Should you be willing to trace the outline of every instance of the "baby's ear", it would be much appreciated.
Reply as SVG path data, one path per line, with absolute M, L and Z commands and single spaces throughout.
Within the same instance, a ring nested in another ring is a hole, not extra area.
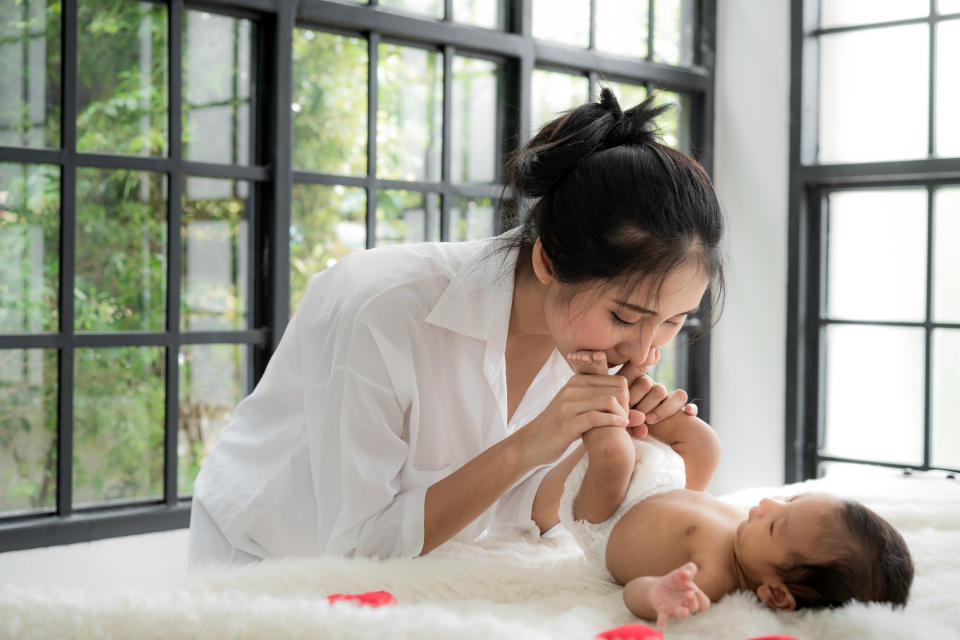
M 783 583 L 778 581 L 774 582 L 766 581 L 757 588 L 757 595 L 768 607 L 780 610 L 791 611 L 796 609 L 796 601 L 793 595 Z

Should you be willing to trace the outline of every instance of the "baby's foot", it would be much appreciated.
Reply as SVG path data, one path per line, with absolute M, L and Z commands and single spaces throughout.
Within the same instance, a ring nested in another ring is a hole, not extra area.
M 608 374 L 607 360 L 604 351 L 596 351 L 582 350 L 571 353 L 566 356 L 568 362 L 575 373 L 580 374 Z

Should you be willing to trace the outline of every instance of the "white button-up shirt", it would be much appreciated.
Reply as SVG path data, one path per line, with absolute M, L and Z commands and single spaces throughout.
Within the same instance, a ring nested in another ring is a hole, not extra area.
M 238 407 L 197 476 L 194 495 L 232 546 L 262 558 L 319 555 L 413 557 L 423 550 L 425 493 L 432 485 L 537 416 L 573 374 L 555 349 L 534 379 L 508 423 L 504 356 L 512 299 L 517 251 L 496 251 L 495 238 L 461 243 L 429 243 L 378 248 L 349 256 L 313 278 L 258 386 Z M 456 537 L 473 540 L 487 533 L 540 534 L 531 517 L 533 499 L 548 467 L 536 468 Z

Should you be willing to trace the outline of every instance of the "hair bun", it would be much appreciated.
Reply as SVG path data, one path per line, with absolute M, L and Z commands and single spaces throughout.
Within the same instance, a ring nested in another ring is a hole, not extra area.
M 653 120 L 673 105 L 654 105 L 655 96 L 651 95 L 640 104 L 624 112 L 610 87 L 602 87 L 599 102 L 591 102 L 566 112 L 547 124 L 530 140 L 513 154 L 507 166 L 507 181 L 519 195 L 534 198 L 542 197 L 551 191 L 558 182 L 584 158 L 596 152 L 624 145 L 643 145 L 659 141 L 659 130 Z
M 612 114 L 615 122 L 618 123 L 623 119 L 623 112 L 616 97 L 613 92 L 609 87 L 604 87 L 601 89 L 600 100 L 600 105 L 605 109 Z
M 656 104 L 657 94 L 650 94 L 644 101 L 622 113 L 622 117 L 618 121 L 610 130 L 605 140 L 605 147 L 611 148 L 627 144 L 641 145 L 661 142 L 661 130 L 655 120 L 663 113 L 674 107 L 673 103 Z M 620 108 L 609 88 L 603 88 L 602 97 L 609 94 L 609 99 L 612 103 L 611 112 L 614 108 L 619 113 Z

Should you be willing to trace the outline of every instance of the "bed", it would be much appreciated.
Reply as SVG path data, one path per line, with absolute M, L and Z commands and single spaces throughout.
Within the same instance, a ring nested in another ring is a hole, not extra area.
M 568 534 L 537 541 L 482 540 L 472 544 L 450 542 L 421 560 L 384 560 L 324 558 L 276 561 L 242 567 L 220 568 L 191 574 L 176 584 L 130 590 L 98 591 L 42 587 L 0 589 L 0 637 L 29 638 L 392 638 L 501 638 L 589 640 L 602 630 L 637 621 L 623 606 L 619 587 L 588 566 Z M 861 500 L 894 524 L 903 534 L 913 554 L 916 575 L 908 607 L 897 612 L 885 606 L 854 604 L 838 610 L 778 613 L 766 609 L 749 594 L 732 594 L 715 603 L 708 612 L 670 623 L 667 640 L 699 639 L 740 640 L 777 633 L 804 639 L 960 639 L 960 481 L 936 473 L 902 477 L 888 472 L 858 481 L 840 475 L 783 487 L 740 491 L 723 499 L 749 507 L 765 495 L 785 495 L 814 490 L 832 491 Z M 398 605 L 373 608 L 342 602 L 329 604 L 326 594 L 387 590 L 397 598 Z

